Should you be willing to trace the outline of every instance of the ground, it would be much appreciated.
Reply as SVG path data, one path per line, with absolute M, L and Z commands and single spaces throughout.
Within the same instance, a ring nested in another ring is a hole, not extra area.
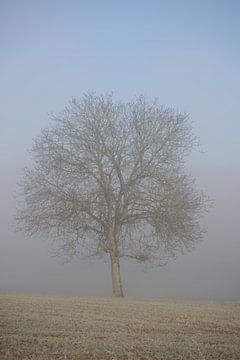
M 115 360 L 139 359 L 158 360 L 204 360 L 214 359 L 219 360 L 235 360 L 240 359 L 240 302 L 212 302 L 156 300 L 143 300 L 104 298 L 82 298 L 22 296 L 0 295 L 0 360 L 56 360 L 88 360 L 92 359 Z

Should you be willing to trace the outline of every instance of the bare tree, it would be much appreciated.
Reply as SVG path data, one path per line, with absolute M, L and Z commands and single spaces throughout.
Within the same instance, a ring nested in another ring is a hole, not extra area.
M 160 107 L 156 101 L 149 103 L 141 96 L 131 103 L 116 102 L 111 95 L 97 96 L 93 94 L 85 94 L 80 102 L 73 99 L 61 114 L 53 117 L 52 125 L 37 137 L 31 150 L 33 158 L 33 167 L 25 170 L 20 186 L 22 203 L 19 208 L 17 219 L 21 228 L 29 234 L 41 232 L 60 241 L 61 249 L 72 256 L 81 250 L 87 256 L 109 256 L 111 261 L 112 282 L 114 295 L 119 297 L 123 296 L 120 274 L 120 259 L 127 258 L 144 263 L 160 264 L 177 255 L 179 251 L 192 249 L 203 233 L 199 221 L 206 206 L 206 197 L 195 190 L 193 177 L 185 172 L 185 158 L 198 142 L 192 134 L 192 129 L 186 114 L 176 113 L 173 109 Z

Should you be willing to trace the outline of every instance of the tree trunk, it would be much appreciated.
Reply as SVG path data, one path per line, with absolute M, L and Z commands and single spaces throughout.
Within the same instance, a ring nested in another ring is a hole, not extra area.
M 122 297 L 124 296 L 123 293 L 121 281 L 120 270 L 120 266 L 119 259 L 117 256 L 113 255 L 111 255 L 111 271 L 112 277 L 113 295 L 116 297 Z

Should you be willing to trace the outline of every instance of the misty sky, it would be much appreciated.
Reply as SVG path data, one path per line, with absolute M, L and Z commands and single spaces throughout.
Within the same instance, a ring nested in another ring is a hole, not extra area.
M 28 1 L 0 0 L 0 170 L 0 293 L 8 292 L 81 295 L 111 295 L 111 281 L 108 263 L 75 260 L 62 266 L 63 259 L 52 257 L 52 245 L 39 237 L 27 238 L 23 234 L 14 232 L 13 221 L 16 204 L 14 193 L 23 167 L 29 164 L 28 151 L 34 137 L 49 124 L 49 114 L 60 112 L 72 97 L 80 97 L 86 91 L 106 92 L 113 91 L 116 98 L 128 101 L 143 93 L 149 100 L 158 97 L 160 103 L 190 114 L 195 134 L 200 137 L 203 153 L 194 153 L 189 160 L 189 168 L 197 179 L 197 185 L 214 199 L 216 205 L 205 218 L 204 223 L 208 228 L 208 233 L 193 253 L 181 256 L 165 268 L 150 269 L 145 273 L 143 267 L 123 263 L 123 286 L 129 296 L 226 300 L 240 299 L 240 83 L 240 0 L 176 1 L 132 0 L 126 1 L 73 1 Z

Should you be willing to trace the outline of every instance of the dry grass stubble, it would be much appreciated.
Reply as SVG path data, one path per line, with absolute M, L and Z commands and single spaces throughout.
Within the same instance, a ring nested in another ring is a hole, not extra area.
M 224 360 L 240 360 L 240 303 L 192 302 L 156 300 L 149 300 L 77 298 L 14 296 L 1 295 L 0 300 L 0 360 L 31 360 L 66 359 L 70 360 L 107 359 L 125 360 L 130 359 L 203 360 L 213 359 Z

